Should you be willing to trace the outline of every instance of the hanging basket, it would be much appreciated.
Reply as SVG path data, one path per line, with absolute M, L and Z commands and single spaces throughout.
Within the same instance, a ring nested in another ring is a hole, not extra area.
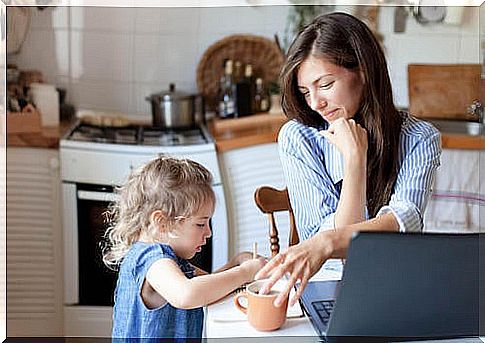
M 214 110 L 216 105 L 220 79 L 224 72 L 223 64 L 225 59 L 230 59 L 240 61 L 242 65 L 253 64 L 253 76 L 262 78 L 265 83 L 277 80 L 284 61 L 284 55 L 276 43 L 268 38 L 254 35 L 231 35 L 220 40 L 213 44 L 205 51 L 200 60 L 197 69 L 197 84 L 199 92 L 203 95 L 206 102 L 207 109 Z

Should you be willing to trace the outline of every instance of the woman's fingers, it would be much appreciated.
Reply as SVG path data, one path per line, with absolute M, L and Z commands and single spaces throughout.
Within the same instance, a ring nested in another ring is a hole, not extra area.
M 291 266 L 289 265 L 279 265 L 273 269 L 273 271 L 268 279 L 268 281 L 264 283 L 263 287 L 261 288 L 260 293 L 263 294 L 269 293 L 269 292 L 274 284 L 286 274 L 289 270 Z
M 301 274 L 303 270 L 304 266 L 300 263 L 301 264 L 294 263 L 294 268 L 285 286 L 282 291 L 279 295 L 275 300 L 275 306 L 280 306 L 283 302 L 289 295 L 291 291 L 291 290 L 295 285 L 301 278 Z
M 272 274 L 273 270 L 276 266 L 280 265 L 284 258 L 282 254 L 278 254 L 270 260 L 268 262 L 262 269 L 258 271 L 259 272 L 255 275 L 255 279 L 261 279 L 266 278 L 270 275 Z
M 305 268 L 303 271 L 303 275 L 302 275 L 300 284 L 295 293 L 295 294 L 291 300 L 290 298 L 290 302 L 289 306 L 293 306 L 298 300 L 301 296 L 302 293 L 308 283 L 309 279 L 311 275 L 309 268 Z

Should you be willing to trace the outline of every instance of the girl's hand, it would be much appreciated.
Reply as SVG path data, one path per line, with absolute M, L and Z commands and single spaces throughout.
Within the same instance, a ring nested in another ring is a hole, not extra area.
M 263 294 L 268 292 L 279 279 L 288 274 L 289 278 L 285 287 L 275 301 L 275 306 L 280 306 L 289 295 L 290 291 L 297 282 L 302 281 L 294 296 L 290 301 L 290 306 L 294 305 L 300 297 L 303 290 L 306 286 L 310 277 L 311 277 L 320 269 L 323 264 L 330 256 L 331 252 L 331 248 L 326 244 L 321 245 L 321 241 L 322 235 L 318 235 L 289 248 L 287 250 L 278 254 L 273 258 L 256 274 L 255 278 L 260 279 L 269 278 L 268 282 L 264 284 L 260 292 Z
M 234 266 L 236 266 L 240 265 L 245 261 L 253 259 L 252 253 L 250 252 L 242 252 L 240 253 L 239 253 L 232 258 L 230 263 Z M 263 256 L 259 255 L 258 254 L 258 258 L 264 258 Z
M 255 259 L 253 259 L 251 254 L 251 259 L 249 259 L 243 262 L 240 266 L 247 276 L 247 282 L 254 280 L 255 274 L 262 268 L 266 265 L 267 261 L 267 259 L 263 257 L 259 257 Z
M 341 152 L 347 162 L 357 158 L 366 158 L 367 154 L 368 142 L 367 131 L 362 126 L 358 124 L 352 119 L 339 118 L 329 125 L 328 129 L 319 133 L 323 136 Z

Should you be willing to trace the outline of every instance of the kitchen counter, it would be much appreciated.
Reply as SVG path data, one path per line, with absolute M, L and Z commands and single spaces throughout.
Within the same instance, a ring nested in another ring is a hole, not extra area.
M 208 127 L 216 142 L 217 151 L 220 152 L 262 144 L 276 142 L 280 128 L 287 120 L 283 113 L 268 114 L 264 113 L 236 119 L 228 119 L 220 120 L 216 119 L 209 123 Z
M 287 120 L 283 113 L 268 114 L 257 114 L 246 117 L 236 119 L 214 120 L 208 124 L 209 129 L 215 140 L 218 152 L 225 152 L 235 149 L 253 146 L 261 144 L 277 142 L 278 131 Z M 7 134 L 7 146 L 12 147 L 26 147 L 56 149 L 58 148 L 60 139 L 71 127 L 75 121 L 61 122 L 60 126 L 56 127 L 43 127 L 41 133 L 33 133 Z M 442 134 L 442 144 L 443 148 L 450 149 L 485 150 L 485 143 L 482 136 L 475 136 L 452 134 Z
M 59 149 L 59 142 L 62 136 L 71 128 L 75 121 L 71 121 L 61 122 L 59 126 L 43 127 L 42 128 L 41 132 L 35 133 L 13 133 L 7 134 L 7 147 L 23 147 L 36 148 Z
M 287 120 L 283 113 L 277 113 L 275 114 L 258 114 L 246 117 L 234 119 L 215 120 L 209 124 L 209 129 L 215 140 L 218 152 L 225 152 L 235 149 L 249 147 L 254 145 L 277 142 L 278 131 Z M 442 133 L 442 148 L 448 149 L 485 150 L 485 142 L 482 136 L 475 136 L 454 134 Z

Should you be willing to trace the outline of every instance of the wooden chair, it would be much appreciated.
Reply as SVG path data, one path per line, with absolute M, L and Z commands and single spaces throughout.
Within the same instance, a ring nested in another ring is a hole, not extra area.
M 290 203 L 287 189 L 280 190 L 267 186 L 263 186 L 256 189 L 255 194 L 254 193 L 255 202 L 259 209 L 264 213 L 268 214 L 270 225 L 269 230 L 270 246 L 272 257 L 278 253 L 280 249 L 278 234 L 278 231 L 274 215 L 275 212 L 285 211 L 289 212 L 290 225 L 289 246 L 294 245 L 299 243 L 299 239 L 293 211 Z

